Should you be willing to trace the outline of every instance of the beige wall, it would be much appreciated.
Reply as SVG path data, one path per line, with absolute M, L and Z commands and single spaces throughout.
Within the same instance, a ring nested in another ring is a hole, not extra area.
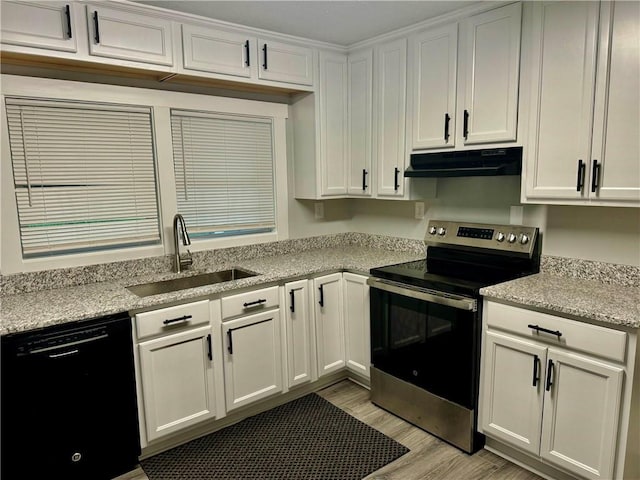
M 506 224 L 510 223 L 510 207 L 520 205 L 520 177 L 480 177 L 443 179 L 437 180 L 437 198 L 425 199 L 425 218 L 419 221 L 414 218 L 414 201 L 356 199 L 323 201 L 326 219 L 318 220 L 314 218 L 314 201 L 290 200 L 289 207 L 290 221 L 289 228 L 291 238 L 350 231 L 396 236 L 419 239 L 424 238 L 428 219 L 439 219 Z M 524 209 L 524 224 L 538 226 L 543 233 L 543 254 L 608 262 L 621 264 L 640 265 L 640 209 L 575 206 L 549 206 L 527 205 Z

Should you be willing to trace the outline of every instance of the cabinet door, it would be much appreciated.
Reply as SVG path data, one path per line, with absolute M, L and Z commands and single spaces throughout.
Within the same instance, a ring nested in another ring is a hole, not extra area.
M 521 21 L 521 3 L 516 3 L 470 17 L 465 23 L 465 31 L 466 37 L 464 63 L 464 100 L 458 128 L 462 135 L 465 144 L 512 141 L 516 140 L 519 74 Z
M 74 28 L 74 11 L 72 2 L 29 2 L 3 1 L 1 5 L 1 39 L 2 43 L 70 52 L 77 52 L 77 37 Z
M 413 76 L 413 125 L 412 146 L 413 150 L 433 148 L 453 147 L 455 142 L 456 106 L 456 83 L 458 35 L 458 23 L 423 32 L 412 38 L 410 57 L 413 64 L 411 69 Z
M 313 85 L 313 51 L 308 48 L 268 40 L 258 39 L 258 46 L 259 59 L 258 70 L 259 79 L 306 85 Z
M 182 24 L 182 38 L 185 69 L 232 75 L 242 77 L 251 77 L 251 64 L 255 59 L 250 58 L 250 53 L 255 51 L 255 40 L 246 35 L 190 25 Z
M 346 195 L 347 167 L 347 60 L 346 55 L 322 53 L 320 55 L 319 108 L 320 130 L 320 146 L 322 195 Z
M 345 352 L 343 310 L 342 273 L 337 273 L 314 279 L 315 313 L 318 361 L 318 375 L 321 376 L 342 369 L 345 365 Z
M 222 331 L 226 349 L 224 368 L 226 403 L 229 411 L 282 391 L 282 348 L 279 310 L 272 310 L 226 322 L 222 324 Z
M 547 375 L 546 383 L 550 383 L 545 392 L 541 451 L 540 456 L 550 462 L 577 474 L 582 478 L 593 479 L 613 479 L 613 469 L 616 450 L 617 429 L 621 398 L 623 370 L 591 359 L 552 348 L 548 348 Z
M 366 282 L 367 277 L 344 272 L 343 277 L 344 301 L 345 347 L 347 368 L 368 378 L 371 360 L 370 349 L 370 320 L 369 287 Z
M 591 170 L 593 176 L 593 162 L 598 161 L 601 165 L 599 175 L 592 177 L 589 185 L 591 197 L 606 200 L 616 200 L 640 202 L 640 143 L 638 139 L 638 127 L 640 116 L 640 3 L 619 1 L 601 3 L 600 39 L 598 53 L 597 81 Z
M 315 363 L 314 359 L 315 353 L 313 326 L 312 322 L 313 314 L 310 309 L 309 296 L 310 291 L 308 279 L 299 281 L 287 283 L 284 287 L 286 302 L 286 308 L 284 312 L 287 344 L 287 366 L 288 376 L 287 381 L 289 388 L 298 385 L 314 380 Z
M 152 441 L 215 416 L 214 378 L 211 357 L 211 328 L 207 326 L 139 343 L 140 366 L 147 439 Z
M 376 92 L 376 99 L 374 116 L 376 127 L 377 196 L 402 197 L 404 190 L 405 144 L 406 79 L 406 67 L 407 45 L 406 39 L 400 39 L 376 47 L 374 84 Z
M 101 6 L 87 6 L 87 16 L 89 35 L 89 51 L 91 55 L 160 65 L 173 66 L 173 55 L 171 22 L 161 18 L 139 14 L 127 10 Z
M 483 363 L 482 408 L 480 412 L 480 423 L 484 433 L 506 442 L 534 455 L 539 455 L 544 386 L 544 367 L 546 363 L 546 349 L 538 345 L 494 332 L 488 331 L 485 336 L 484 356 Z
M 587 195 L 592 123 L 598 17 L 598 2 L 532 2 L 533 15 L 532 62 L 532 87 L 529 143 L 526 176 L 526 193 L 529 198 L 553 198 L 579 199 Z
M 372 179 L 372 138 L 373 52 L 370 48 L 364 51 L 349 55 L 348 60 L 348 167 L 348 195 L 370 196 L 372 190 L 371 185 Z

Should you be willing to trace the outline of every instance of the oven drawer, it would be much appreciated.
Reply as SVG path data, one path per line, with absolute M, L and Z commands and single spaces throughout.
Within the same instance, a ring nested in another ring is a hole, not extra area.
M 223 319 L 229 318 L 249 313 L 254 313 L 258 311 L 279 306 L 279 301 L 278 286 L 274 286 L 267 288 L 261 289 L 243 293 L 222 298 L 222 315 Z
M 485 318 L 488 327 L 512 332 L 525 337 L 558 346 L 584 352 L 619 362 L 625 362 L 627 334 L 621 331 L 563 318 L 548 314 L 488 301 L 485 306 Z

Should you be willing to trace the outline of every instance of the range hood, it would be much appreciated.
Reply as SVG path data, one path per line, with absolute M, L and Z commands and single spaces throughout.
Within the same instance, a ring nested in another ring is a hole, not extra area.
M 512 147 L 508 148 L 485 149 L 432 153 L 411 154 L 410 165 L 404 173 L 404 177 L 457 177 L 480 176 L 520 175 L 522 166 L 522 147 Z

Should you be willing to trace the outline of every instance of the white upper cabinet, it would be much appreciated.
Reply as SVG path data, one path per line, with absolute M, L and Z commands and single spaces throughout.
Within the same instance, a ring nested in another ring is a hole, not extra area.
M 404 193 L 405 147 L 407 50 L 407 41 L 404 37 L 375 47 L 374 66 L 375 71 L 374 80 L 374 114 L 377 172 L 377 197 L 402 197 Z
M 640 113 L 640 5 L 636 2 L 540 2 L 533 2 L 531 6 L 532 29 L 531 38 L 531 88 L 529 128 L 529 143 L 526 162 L 525 193 L 526 200 L 553 203 L 587 203 L 628 206 L 638 205 L 640 198 L 640 145 L 638 141 L 638 121 Z
M 321 192 L 323 196 L 342 195 L 347 193 L 347 96 L 347 55 L 320 52 L 319 106 L 320 138 Z
M 256 57 L 250 54 L 256 51 L 256 42 L 255 38 L 239 33 L 198 26 L 182 24 L 183 65 L 185 69 L 244 77 L 251 77 L 253 71 L 252 66 L 256 61 Z
M 372 189 L 370 184 L 373 180 L 372 171 L 372 106 L 373 84 L 373 52 L 371 48 L 357 53 L 349 54 L 348 59 L 348 112 L 347 116 L 348 124 L 348 182 L 347 189 L 349 195 L 362 196 L 371 196 Z
M 422 32 L 410 38 L 409 56 L 411 64 L 409 69 L 413 76 L 413 100 L 411 104 L 413 119 L 413 128 L 412 147 L 416 150 L 421 149 L 453 147 L 455 142 L 456 108 L 456 79 L 458 51 L 458 23 Z
M 149 15 L 143 15 L 128 9 L 116 8 L 109 3 L 109 6 L 97 5 L 87 5 L 87 18 L 89 34 L 89 55 L 168 66 L 173 66 L 172 22 L 166 19 Z
M 258 75 L 260 79 L 304 85 L 313 85 L 313 53 L 312 49 L 295 45 L 270 40 L 258 39 L 258 56 L 259 60 L 258 69 Z
M 3 1 L 0 5 L 1 38 L 2 44 L 8 44 L 69 52 L 77 52 L 77 33 L 74 28 L 74 11 L 70 2 L 29 2 Z
M 640 3 L 636 1 L 620 1 L 613 3 L 603 3 L 601 9 L 598 62 L 591 171 L 596 173 L 599 178 L 592 176 L 590 194 L 593 199 L 640 202 L 640 141 L 638 140 L 640 116 Z
M 460 144 L 476 144 L 516 141 L 520 53 L 521 17 L 522 8 L 521 3 L 515 3 L 470 17 L 463 24 L 464 38 L 460 57 L 461 65 L 463 99 L 459 106 L 458 134 L 462 136 Z

